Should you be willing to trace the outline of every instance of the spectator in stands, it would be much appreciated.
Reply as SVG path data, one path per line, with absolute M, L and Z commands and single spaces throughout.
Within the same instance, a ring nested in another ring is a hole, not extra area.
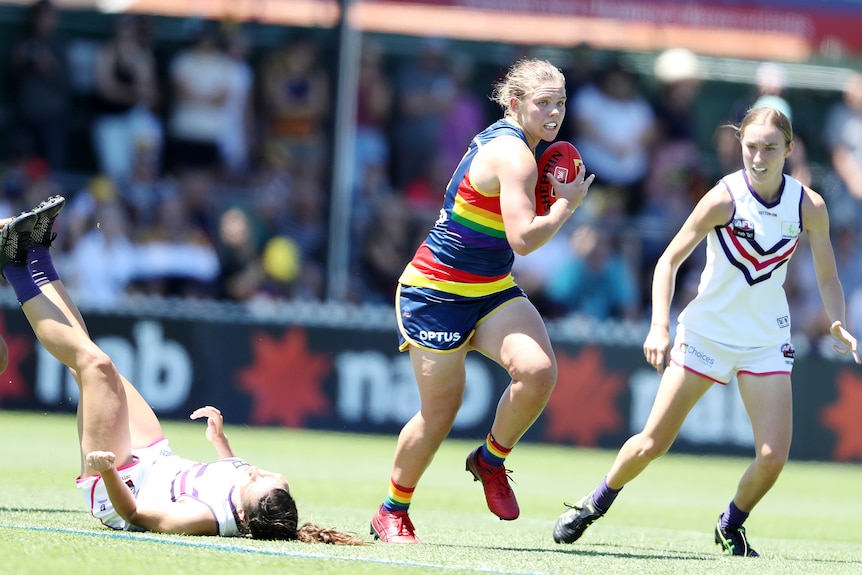
M 372 39 L 363 39 L 358 78 L 356 110 L 356 137 L 354 151 L 354 188 L 357 192 L 364 188 L 369 178 L 377 179 L 376 175 L 367 174 L 369 170 L 378 171 L 382 168 L 387 169 L 390 158 L 390 150 L 387 134 L 389 127 L 393 102 L 393 88 L 384 66 L 382 48 Z
M 130 222 L 136 228 L 149 226 L 154 220 L 157 207 L 163 200 L 177 193 L 178 179 L 169 172 L 164 172 L 161 168 L 160 156 L 157 149 L 142 144 L 138 146 L 134 158 L 131 175 L 125 181 L 117 182 L 118 191 L 128 209 Z
M 287 171 L 292 177 L 320 180 L 328 148 L 327 126 L 332 108 L 330 78 L 318 55 L 318 47 L 312 38 L 302 35 L 291 35 L 282 46 L 265 56 L 260 72 L 265 146 L 274 149 L 267 152 L 281 155 L 286 162 Z
M 219 261 L 213 244 L 208 236 L 192 220 L 183 197 L 176 196 L 164 200 L 158 208 L 155 221 L 151 226 L 140 231 L 136 239 L 136 259 L 134 289 L 148 295 L 168 297 L 213 297 L 219 270 Z
M 255 297 L 255 303 L 283 300 L 283 299 L 317 301 L 322 300 L 324 287 L 322 268 L 317 261 L 306 262 L 298 245 L 292 238 L 285 236 L 276 236 L 269 239 L 264 246 L 261 260 L 263 276 L 260 287 Z
M 439 205 L 449 179 L 451 170 L 446 168 L 451 160 L 445 154 L 435 153 L 418 166 L 419 171 L 415 172 L 400 190 L 405 202 L 405 206 L 409 211 L 413 219 L 422 224 L 426 229 L 432 225 L 439 214 Z
M 640 259 L 638 267 L 639 285 L 649 286 L 656 262 L 669 241 L 685 220 L 693 207 L 707 189 L 704 162 L 696 136 L 696 105 L 701 86 L 699 58 L 691 51 L 684 49 L 669 49 L 660 54 L 653 67 L 658 86 L 654 104 L 657 127 L 657 138 L 644 182 L 642 202 L 635 219 L 640 238 Z M 649 304 L 647 290 L 641 290 L 640 297 L 645 308 Z M 686 268 L 700 270 L 699 262 L 686 261 Z
M 434 169 L 443 173 L 451 173 L 460 161 L 466 149 L 464 143 L 470 141 L 471 137 L 480 131 L 488 122 L 485 102 L 478 96 L 471 83 L 474 79 L 475 73 L 474 62 L 468 56 L 462 54 L 451 57 L 450 72 L 453 94 L 450 103 L 442 115 L 442 124 L 440 128 L 440 139 L 436 155 L 439 159 Z M 439 204 L 439 199 L 443 192 L 442 186 L 438 191 L 435 203 Z
M 242 207 L 235 205 L 226 209 L 221 215 L 219 221 L 219 230 L 216 245 L 219 261 L 219 272 L 216 296 L 220 299 L 242 302 L 252 299 L 259 291 L 263 278 L 263 268 L 261 260 L 261 235 L 251 213 Z
M 824 128 L 823 139 L 830 154 L 832 172 L 828 180 L 828 187 L 825 195 L 833 217 L 850 225 L 858 227 L 862 222 L 862 73 L 854 72 L 849 74 L 845 82 L 841 100 L 833 105 L 828 112 Z
M 173 97 L 167 131 L 169 140 L 165 167 L 175 172 L 190 169 L 204 169 L 217 172 L 223 169 L 219 145 L 225 129 L 225 107 L 231 88 L 231 64 L 219 47 L 218 29 L 209 22 L 202 26 L 192 46 L 176 54 L 170 62 L 170 79 L 173 90 Z
M 588 43 L 580 42 L 565 52 L 565 63 L 563 68 L 567 83 L 568 98 L 573 100 L 583 87 L 594 85 L 600 68 L 596 49 Z M 573 143 L 578 137 L 578 126 L 574 116 L 568 114 L 560 137 Z
M 566 310 L 548 297 L 547 286 L 558 270 L 557 265 L 548 265 L 548 262 L 561 262 L 570 257 L 570 243 L 571 231 L 577 224 L 575 216 L 564 227 L 540 248 L 528 254 L 515 258 L 513 265 L 512 272 L 516 282 L 521 287 L 544 319 L 558 319 L 566 316 Z
M 223 129 L 219 142 L 220 153 L 228 176 L 234 179 L 242 179 L 251 167 L 250 162 L 255 141 L 255 133 L 256 111 L 253 90 L 255 79 L 253 69 L 247 60 L 250 47 L 248 38 L 242 29 L 238 24 L 227 25 L 223 38 L 223 47 L 228 66 L 228 89 L 224 105 L 224 119 Z
M 407 58 L 401 65 L 396 77 L 395 90 L 396 115 L 393 120 L 392 142 L 393 148 L 393 184 L 396 189 L 403 189 L 417 174 L 424 173 L 428 163 L 436 156 L 440 148 L 442 126 L 456 94 L 456 84 L 450 69 L 447 53 L 447 44 L 439 38 L 429 38 L 422 41 L 418 54 Z
M 95 116 L 92 128 L 92 135 L 99 167 L 102 173 L 118 182 L 124 182 L 131 177 L 138 153 L 154 154 L 160 156 L 163 138 L 161 122 L 153 111 L 160 98 L 154 55 L 140 43 L 137 17 L 129 15 L 122 15 L 115 21 L 113 35 L 100 48 L 96 61 L 94 107 Z
M 177 181 L 176 192 L 182 199 L 185 213 L 190 225 L 201 231 L 212 241 L 216 239 L 218 214 L 221 208 L 222 195 L 225 190 L 221 183 L 221 179 L 211 171 L 198 169 L 184 171 Z
M 67 168 L 69 126 L 70 122 L 71 88 L 67 50 L 66 44 L 57 33 L 58 12 L 51 0 L 38 0 L 29 7 L 29 28 L 26 37 L 14 44 L 11 50 L 10 83 L 14 108 L 11 138 L 12 156 L 39 157 L 47 161 L 51 170 L 61 172 Z
M 326 258 L 326 248 L 328 240 L 328 225 L 325 208 L 326 204 L 326 195 L 320 183 L 309 178 L 294 181 L 294 185 L 282 220 L 278 222 L 273 235 L 284 236 L 293 240 L 299 248 L 304 265 L 322 265 Z
M 394 301 L 398 280 L 406 262 L 410 260 L 416 245 L 416 237 L 410 213 L 403 199 L 396 195 L 389 198 L 381 198 L 376 203 L 372 218 L 374 224 L 370 226 L 362 239 L 359 267 L 364 278 L 366 302 L 388 304 Z M 423 233 L 428 229 L 423 226 Z
M 77 300 L 90 305 L 111 306 L 121 300 L 135 275 L 137 256 L 136 248 L 129 234 L 131 228 L 126 208 L 116 195 L 112 198 L 95 204 L 91 221 L 98 223 L 87 227 L 64 259 L 67 279 L 67 287 L 75 294 Z
M 97 213 L 101 205 L 119 202 L 119 193 L 115 181 L 101 174 L 90 179 L 72 195 L 71 200 L 67 202 L 63 217 L 58 220 L 55 226 L 59 231 L 59 239 L 52 245 L 61 252 L 71 252 L 84 236 L 93 228 L 98 226 Z M 70 281 L 74 285 L 76 278 L 70 274 Z M 134 229 L 130 227 L 129 234 L 134 234 Z
M 575 144 L 588 166 L 602 184 L 601 197 L 616 196 L 607 200 L 623 206 L 628 214 L 635 213 L 641 204 L 642 184 L 648 170 L 650 157 L 657 133 L 655 114 L 649 102 L 641 92 L 638 83 L 637 77 L 619 62 L 612 62 L 601 70 L 595 83 L 585 86 L 569 100 L 569 111 L 577 125 Z
M 545 284 L 545 293 L 549 300 L 566 314 L 599 320 L 635 320 L 640 318 L 640 287 L 637 275 L 619 246 L 619 239 L 614 233 L 594 224 L 582 224 L 570 236 L 570 249 L 566 258 L 554 261 L 554 272 Z

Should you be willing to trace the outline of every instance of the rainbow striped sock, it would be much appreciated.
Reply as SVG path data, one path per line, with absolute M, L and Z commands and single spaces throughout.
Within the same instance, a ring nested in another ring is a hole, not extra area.
M 484 444 L 480 449 L 478 455 L 481 462 L 488 467 L 498 467 L 503 466 L 506 458 L 513 449 L 504 447 L 497 442 L 491 433 L 489 433 Z
M 394 479 L 390 479 L 389 491 L 386 499 L 383 504 L 383 508 L 388 512 L 401 511 L 407 511 L 410 505 L 415 489 L 415 487 L 404 487 L 395 482 Z

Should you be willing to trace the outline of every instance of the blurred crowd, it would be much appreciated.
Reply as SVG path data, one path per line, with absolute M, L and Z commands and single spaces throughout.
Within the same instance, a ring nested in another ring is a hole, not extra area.
M 337 79 L 331 49 L 302 31 L 291 31 L 281 43 L 252 58 L 253 40 L 238 22 L 199 22 L 184 45 L 159 67 L 151 19 L 118 14 L 111 34 L 89 51 L 58 31 L 58 11 L 49 0 L 39 0 L 30 7 L 29 27 L 10 43 L 6 100 L 10 106 L 3 152 L 1 213 L 13 214 L 56 192 L 70 198 L 59 224 L 55 258 L 79 302 L 109 305 L 131 294 L 253 302 L 266 299 L 325 299 Z M 562 66 L 567 76 L 568 113 L 561 136 L 578 146 L 589 171 L 597 176 L 584 210 L 545 247 L 516 261 L 515 276 L 547 318 L 587 318 L 640 321 L 648 317 L 651 273 L 655 261 L 696 201 L 719 177 L 742 166 L 733 128 L 716 125 L 708 161 L 696 134 L 698 97 L 703 86 L 697 56 L 685 50 L 669 50 L 658 57 L 649 83 L 615 58 L 595 58 L 590 46 L 574 46 Z M 473 134 L 500 116 L 488 99 L 492 78 L 477 73 L 477 62 L 438 39 L 425 39 L 411 54 L 387 55 L 372 37 L 364 39 L 359 57 L 347 296 L 348 301 L 390 304 L 398 275 L 439 211 L 445 185 Z M 862 75 L 850 74 L 842 98 L 836 98 L 821 132 L 799 137 L 787 170 L 827 198 L 851 330 L 862 326 L 862 262 L 859 233 L 862 210 Z M 793 258 L 787 285 L 797 335 L 814 339 L 828 331 L 808 253 Z M 727 105 L 726 124 L 734 124 L 755 103 L 779 107 L 794 121 L 794 111 L 785 97 L 786 75 L 780 63 L 762 63 L 750 94 Z M 675 305 L 683 306 L 696 290 L 702 259 L 692 256 L 680 276 Z M 71 185 L 59 175 L 77 172 L 72 157 L 85 148 L 91 150 L 95 168 Z M 827 170 L 813 182 L 809 149 L 826 150 Z M 71 128 L 79 114 L 89 115 L 87 139 L 74 137 Z

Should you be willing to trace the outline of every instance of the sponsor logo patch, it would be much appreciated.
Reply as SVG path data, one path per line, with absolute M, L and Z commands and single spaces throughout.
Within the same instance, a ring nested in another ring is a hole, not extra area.
M 679 347 L 679 352 L 685 355 L 693 357 L 705 364 L 711 366 L 715 364 L 715 359 L 707 354 L 688 344 L 682 343 Z
M 794 239 L 798 237 L 800 233 L 799 223 L 797 222 L 782 221 L 781 225 L 782 239 Z
M 752 221 L 741 218 L 733 219 L 732 226 L 732 231 L 733 235 L 745 239 L 754 239 L 755 233 L 754 223 Z
M 442 342 L 451 343 L 460 341 L 462 335 L 458 332 L 432 331 L 423 330 L 419 332 L 419 338 L 421 341 Z

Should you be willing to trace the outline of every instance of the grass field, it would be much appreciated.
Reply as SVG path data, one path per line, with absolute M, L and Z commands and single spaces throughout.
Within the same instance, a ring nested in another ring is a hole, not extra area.
M 420 484 L 410 513 L 424 545 L 404 547 L 379 543 L 360 548 L 236 539 L 121 533 L 102 528 L 87 512 L 73 481 L 79 469 L 74 417 L 0 411 L 0 574 L 167 574 L 276 573 L 408 575 L 443 574 L 681 574 L 742 573 L 827 575 L 862 574 L 862 466 L 792 462 L 746 524 L 751 542 L 763 557 L 755 559 L 725 557 L 713 543 L 712 528 L 719 512 L 725 508 L 747 459 L 668 455 L 627 486 L 609 515 L 595 524 L 574 546 L 555 545 L 550 533 L 564 501 L 575 501 L 598 482 L 616 454 L 611 452 L 524 444 L 509 459 L 523 515 L 515 522 L 500 522 L 486 509 L 480 486 L 464 470 L 464 458 L 476 442 L 447 440 Z M 368 536 L 369 519 L 385 495 L 395 438 L 288 430 L 228 427 L 227 431 L 236 452 L 256 465 L 285 473 L 300 507 L 300 518 Z M 215 458 L 200 422 L 168 423 L 164 426 L 176 454 L 208 461 Z

